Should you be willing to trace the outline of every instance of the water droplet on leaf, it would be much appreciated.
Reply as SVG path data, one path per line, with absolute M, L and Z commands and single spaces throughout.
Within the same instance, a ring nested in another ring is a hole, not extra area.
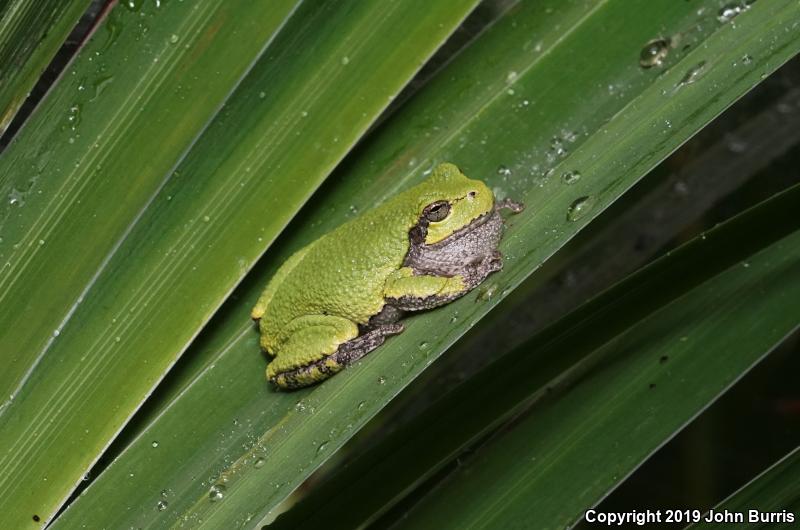
M 224 485 L 220 484 L 214 484 L 209 491 L 209 498 L 211 502 L 216 502 L 222 500 L 224 497 L 226 489 Z
M 504 176 L 510 176 L 512 173 L 511 169 L 504 165 L 500 165 L 497 170 L 497 174 Z
M 640 52 L 640 59 L 639 63 L 642 68 L 650 68 L 656 66 L 660 66 L 669 53 L 670 45 L 669 39 L 656 39 L 646 44 Z
M 594 203 L 594 199 L 590 196 L 585 196 L 575 200 L 568 208 L 567 216 L 567 220 L 573 222 L 578 220 L 585 216 L 586 213 L 590 211 Z
M 576 183 L 581 178 L 581 174 L 577 171 L 568 171 L 562 174 L 562 181 L 566 184 L 570 185 Z

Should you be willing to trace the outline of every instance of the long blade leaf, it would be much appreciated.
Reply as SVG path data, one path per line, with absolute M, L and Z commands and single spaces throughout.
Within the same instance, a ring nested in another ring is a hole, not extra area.
M 3 134 L 33 87 L 70 32 L 91 3 L 91 0 L 14 0 L 3 5 L 0 14 L 0 93 L 0 135 Z
M 473 6 L 475 0 L 450 0 L 423 12 L 422 0 L 406 0 L 392 3 L 372 2 L 349 4 L 333 1 L 303 4 L 166 183 L 97 277 L 42 359 L 0 417 L 0 446 L 6 449 L 0 462 L 0 520 L 12 528 L 31 521 L 32 513 L 46 518 L 88 469 L 252 264 L 327 174 Z
M 688 528 L 721 528 L 725 521 L 731 521 L 730 517 L 741 517 L 741 522 L 734 523 L 739 528 L 757 529 L 764 528 L 796 528 L 800 514 L 800 448 L 797 448 L 714 508 L 715 514 L 704 514 L 703 517 L 712 520 L 692 525 Z
M 792 213 L 800 202 L 800 186 L 764 203 L 676 251 L 610 289 L 476 375 L 441 399 L 428 410 L 380 444 L 341 469 L 288 513 L 277 520 L 274 529 L 315 528 L 324 517 L 328 524 L 338 528 L 358 527 L 372 521 L 470 447 L 519 414 L 521 409 L 541 400 L 557 387 L 553 382 L 569 373 L 590 370 L 597 361 L 588 359 L 594 352 L 641 323 L 642 319 L 689 295 L 702 284 L 727 269 L 739 266 L 753 254 L 800 228 L 800 224 Z M 351 498 L 359 498 L 358 505 L 333 517 L 334 507 Z M 619 451 L 641 452 L 641 444 L 623 447 Z M 720 389 L 722 384 L 708 377 L 702 381 Z M 586 490 L 590 490 L 591 479 L 580 480 Z M 715 373 L 715 377 L 730 378 L 730 373 Z M 559 496 L 565 510 L 568 502 Z
M 0 159 L 0 196 L 7 198 L 0 206 L 0 350 L 3 362 L 0 385 L 4 408 L 80 302 L 84 293 L 137 216 L 159 187 L 295 6 L 297 0 L 282 0 L 254 5 L 247 0 L 167 3 L 122 2 L 116 6 Z M 247 19 L 236 15 L 243 9 L 249 9 Z M 219 72 L 200 82 L 207 72 Z
M 346 163 L 332 185 L 326 186 L 287 238 L 270 254 L 193 353 L 174 399 L 66 514 L 74 524 L 90 512 L 111 526 L 128 512 L 139 514 L 166 502 L 165 514 L 211 525 L 234 521 L 245 526 L 265 515 L 454 340 L 577 231 L 664 156 L 767 74 L 798 51 L 798 36 L 789 30 L 799 11 L 793 2 L 773 3 L 769 11 L 757 4 L 736 19 L 736 26 L 718 20 L 714 2 L 699 6 L 673 2 L 523 2 L 505 16 L 363 145 L 361 153 Z M 258 355 L 257 336 L 246 315 L 273 270 L 293 251 L 354 214 L 353 210 L 369 207 L 418 180 L 434 162 L 451 159 L 472 175 L 529 204 L 526 212 L 513 219 L 501 248 L 507 257 L 506 269 L 485 288 L 443 309 L 409 321 L 407 330 L 362 362 L 316 388 L 290 394 L 271 392 L 262 379 L 264 362 Z M 681 47 L 670 48 L 663 69 L 643 70 L 639 64 L 641 47 L 666 32 L 687 33 Z M 583 176 L 570 184 L 562 183 L 561 173 L 578 170 Z M 743 69 L 738 59 L 751 54 Z M 131 482 L 126 477 L 131 473 L 143 479 Z M 185 496 L 195 499 L 188 507 Z
M 771 222 L 788 223 L 795 231 L 749 256 L 651 313 L 642 314 L 652 295 L 660 296 L 671 287 L 651 288 L 661 282 L 659 266 L 643 273 L 628 288 L 637 294 L 626 307 L 609 307 L 586 329 L 574 330 L 542 348 L 522 350 L 513 357 L 518 361 L 512 373 L 523 373 L 521 364 L 534 371 L 525 357 L 548 360 L 583 350 L 587 358 L 567 373 L 558 376 L 550 386 L 536 385 L 528 390 L 539 399 L 534 407 L 482 448 L 406 516 L 401 527 L 494 528 L 501 525 L 522 528 L 562 528 L 574 523 L 648 456 L 703 409 L 800 324 L 800 231 L 791 213 L 800 203 L 800 187 L 763 207 L 752 223 L 739 222 L 721 233 L 717 243 L 710 234 L 689 248 L 689 261 L 671 269 L 697 276 L 703 259 L 718 267 L 720 254 L 732 257 L 741 252 L 737 244 L 750 248 L 763 240 L 758 229 Z M 610 337 L 604 337 L 609 323 L 625 316 L 641 319 Z M 749 230 L 756 230 L 751 242 L 742 241 Z

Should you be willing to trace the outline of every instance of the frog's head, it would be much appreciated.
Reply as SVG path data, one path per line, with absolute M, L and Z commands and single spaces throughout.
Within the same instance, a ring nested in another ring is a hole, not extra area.
M 494 206 L 494 197 L 492 191 L 481 181 L 467 178 L 454 164 L 442 163 L 435 168 L 430 178 L 421 185 L 423 192 L 419 194 L 419 220 L 427 226 L 423 242 L 429 245 L 441 241 L 492 211 Z

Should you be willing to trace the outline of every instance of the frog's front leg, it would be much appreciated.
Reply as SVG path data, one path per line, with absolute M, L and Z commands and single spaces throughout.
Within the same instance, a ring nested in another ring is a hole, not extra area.
M 412 311 L 432 308 L 449 302 L 463 295 L 470 290 L 468 279 L 461 275 L 457 275 L 449 277 L 421 274 L 416 276 L 410 267 L 402 267 L 390 275 L 384 286 L 384 296 L 388 303 L 395 307 L 404 311 Z
M 403 329 L 401 324 L 388 324 L 379 326 L 359 336 L 358 326 L 346 318 L 328 315 L 307 315 L 293 320 L 286 329 L 288 337 L 277 349 L 276 356 L 267 368 L 267 378 L 281 389 L 292 389 L 307 386 L 328 378 L 338 372 L 347 365 L 359 359 L 383 343 L 386 336 L 398 333 Z

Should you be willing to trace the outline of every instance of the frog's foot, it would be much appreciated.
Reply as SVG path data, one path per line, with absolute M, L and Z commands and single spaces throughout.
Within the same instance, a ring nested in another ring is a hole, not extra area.
M 496 202 L 494 210 L 497 211 L 504 209 L 508 209 L 515 213 L 519 213 L 523 211 L 525 207 L 523 203 L 514 200 L 509 198 L 504 199 Z
M 402 287 L 405 292 L 397 288 L 399 284 L 394 285 L 392 289 L 386 291 L 387 299 L 387 304 L 403 311 L 417 311 L 431 309 L 448 303 L 466 294 L 479 285 L 491 274 L 503 268 L 502 254 L 495 250 L 478 262 L 465 267 L 462 273 L 451 277 L 437 277 L 422 275 L 418 275 L 403 279 Z M 437 287 L 434 282 L 438 282 L 438 292 L 430 286 Z M 417 282 L 425 287 L 420 289 Z
M 449 276 L 438 276 L 423 274 L 416 274 L 411 267 L 403 267 L 388 278 L 384 290 L 386 304 L 402 311 L 415 311 L 432 308 L 449 302 L 468 292 L 467 283 L 465 277 L 461 275 Z
M 270 381 L 281 389 L 289 390 L 309 386 L 332 376 L 340 371 L 346 366 L 355 362 L 383 344 L 387 336 L 399 334 L 404 328 L 402 324 L 394 323 L 380 325 L 372 330 L 339 345 L 336 351 L 306 365 L 282 372 L 270 377 Z

